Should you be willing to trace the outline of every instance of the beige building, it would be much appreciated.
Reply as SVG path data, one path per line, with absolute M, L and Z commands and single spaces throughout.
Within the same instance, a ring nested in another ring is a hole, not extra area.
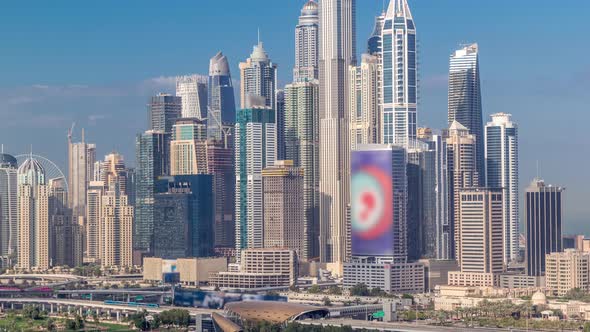
M 24 162 L 18 170 L 18 267 L 27 270 L 33 269 L 44 270 L 48 269 L 50 265 L 49 250 L 49 204 L 50 188 L 46 183 L 45 172 L 41 164 L 36 160 L 31 157 Z
M 101 213 L 102 207 L 102 197 L 104 193 L 104 183 L 101 181 L 91 181 L 86 192 L 87 196 L 86 201 L 86 215 L 85 238 L 85 260 L 89 262 L 96 262 L 100 260 L 100 250 L 101 244 L 100 235 L 100 231 L 102 223 Z
M 239 271 L 212 273 L 209 279 L 210 285 L 216 286 L 222 288 L 232 288 L 249 289 L 273 287 L 289 287 L 297 282 L 298 272 L 298 261 L 297 256 L 294 250 L 271 248 L 273 249 L 248 249 L 241 252 Z
M 349 101 L 350 113 L 350 130 L 351 150 L 355 150 L 358 144 L 375 144 L 380 143 L 381 137 L 381 114 L 379 111 L 379 73 L 380 66 L 378 57 L 373 55 L 363 54 L 360 66 L 349 66 L 350 86 Z
M 132 266 L 132 230 L 134 214 L 134 208 L 128 204 L 127 196 L 122 194 L 119 190 L 115 181 L 107 192 L 102 196 L 101 203 L 101 222 L 99 226 L 99 235 L 100 259 L 102 267 L 110 267 L 114 266 L 121 267 L 125 267 Z
M 459 218 L 456 226 L 460 235 L 457 256 L 460 268 L 460 272 L 449 272 L 449 285 L 462 286 L 497 286 L 499 282 L 499 276 L 504 270 L 503 259 L 504 255 L 503 244 L 503 198 L 501 189 L 474 188 L 462 190 L 459 196 Z
M 304 180 L 302 168 L 292 166 L 294 161 L 289 160 L 285 161 L 276 161 L 274 166 L 267 167 L 262 171 L 263 187 L 264 235 L 264 248 L 288 248 L 296 251 L 299 258 L 306 250 L 306 237 L 304 224 L 305 216 L 303 192 Z
M 447 142 L 447 166 L 449 174 L 449 213 L 450 223 L 454 229 L 454 244 L 455 256 L 460 265 L 461 241 L 461 229 L 458 225 L 460 208 L 459 206 L 461 189 L 466 188 L 479 187 L 479 176 L 477 172 L 476 153 L 476 139 L 474 135 L 469 134 L 469 130 L 458 122 L 454 121 L 449 128 Z
M 551 253 L 546 255 L 545 276 L 547 288 L 552 290 L 559 296 L 564 296 L 572 289 L 577 288 L 586 291 L 590 291 L 590 253 L 584 253 L 569 249 L 564 252 Z
M 177 120 L 172 129 L 172 139 L 170 143 L 170 153 L 171 175 L 181 175 L 204 174 L 208 173 L 207 158 L 206 123 L 202 120 L 192 118 L 186 119 L 182 118 Z
M 226 257 L 206 258 L 185 258 L 173 260 L 166 260 L 161 258 L 151 257 L 146 257 L 143 261 L 143 280 L 157 282 L 162 281 L 164 273 L 178 272 L 181 283 L 185 286 L 197 287 L 208 283 L 210 273 L 227 272 L 228 265 L 228 261 Z
M 125 166 L 124 159 L 122 155 L 114 152 L 105 156 L 104 161 L 101 165 L 100 179 L 104 185 L 104 190 L 107 191 L 115 182 L 119 184 L 120 191 L 123 195 L 127 194 L 126 186 L 127 182 L 127 172 Z

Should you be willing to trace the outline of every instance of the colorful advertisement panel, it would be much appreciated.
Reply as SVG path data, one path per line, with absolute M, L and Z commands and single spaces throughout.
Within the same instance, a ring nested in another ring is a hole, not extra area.
M 368 150 L 366 151 L 352 151 L 351 162 L 351 204 L 352 254 L 356 256 L 393 256 L 393 209 L 392 158 L 391 150 Z

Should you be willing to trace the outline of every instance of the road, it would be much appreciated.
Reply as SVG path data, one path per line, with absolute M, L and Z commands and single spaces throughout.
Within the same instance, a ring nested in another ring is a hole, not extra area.
M 505 328 L 484 328 L 476 327 L 468 328 L 454 326 L 450 327 L 422 325 L 418 325 L 411 323 L 388 323 L 373 321 L 366 321 L 343 319 L 331 319 L 329 320 L 302 321 L 298 322 L 305 325 L 340 326 L 350 326 L 354 329 L 363 329 L 383 331 L 394 332 L 435 332 L 439 331 L 466 332 L 474 331 L 483 332 L 497 332 L 501 331 L 522 332 L 526 332 L 527 330 Z M 530 332 L 536 330 L 528 330 Z

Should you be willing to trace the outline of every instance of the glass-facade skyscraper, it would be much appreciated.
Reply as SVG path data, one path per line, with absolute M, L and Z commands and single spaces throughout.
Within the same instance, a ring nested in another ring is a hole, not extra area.
M 0 256 L 7 257 L 16 252 L 18 239 L 18 216 L 17 193 L 17 159 L 8 154 L 0 153 Z
M 234 91 L 228 61 L 225 55 L 219 51 L 214 57 L 210 59 L 208 93 L 208 108 L 207 123 L 208 137 L 217 140 L 222 140 L 224 124 L 234 125 L 235 119 L 235 102 Z
M 182 106 L 182 97 L 174 96 L 167 94 L 162 93 L 152 97 L 148 106 L 149 130 L 162 131 L 168 134 L 172 132 L 172 128 L 175 123 L 176 119 L 181 118 Z
M 391 0 L 384 20 L 382 32 L 382 61 L 383 65 L 382 86 L 382 102 L 383 122 L 382 126 L 383 144 L 396 144 L 407 147 L 416 140 L 418 93 L 417 88 L 418 76 L 416 30 L 414 22 L 407 0 Z
M 543 276 L 545 273 L 545 265 L 546 255 L 555 252 L 563 252 L 562 233 L 563 203 L 563 196 L 565 188 L 550 185 L 546 185 L 544 181 L 540 179 L 535 179 L 526 190 L 525 197 L 526 252 L 526 269 L 529 276 Z
M 207 116 L 208 88 L 207 84 L 208 80 L 207 77 L 198 75 L 189 75 L 187 76 L 180 76 L 176 78 L 176 96 L 181 97 L 182 109 L 181 114 L 182 118 L 196 118 L 203 121 Z
M 168 135 L 161 131 L 155 131 L 149 130 L 144 133 L 137 136 L 136 143 L 136 197 L 135 220 L 133 232 L 133 249 L 140 254 L 151 252 L 151 245 L 153 233 L 154 213 L 154 196 L 156 192 L 156 181 L 158 177 L 169 174 L 169 158 Z
M 485 156 L 486 164 L 487 186 L 493 188 L 503 188 L 504 243 L 505 265 L 518 259 L 519 253 L 519 174 L 518 170 L 519 162 L 518 137 L 518 128 L 517 124 L 511 121 L 511 115 L 502 113 L 491 114 L 492 121 L 488 122 L 485 128 Z
M 241 79 L 241 109 L 248 108 L 248 100 L 250 96 L 259 96 L 264 98 L 264 103 L 266 106 L 276 110 L 277 69 L 277 65 L 271 61 L 263 46 L 263 43 L 259 41 L 259 43 L 253 47 L 253 51 L 250 56 L 246 61 L 239 64 Z
M 448 103 L 448 124 L 451 125 L 455 121 L 459 122 L 469 130 L 469 133 L 474 135 L 476 139 L 476 153 L 477 171 L 480 177 L 482 186 L 486 178 L 485 177 L 484 146 L 484 137 L 482 117 L 482 110 L 478 50 L 478 44 L 472 44 L 454 52 L 450 59 Z

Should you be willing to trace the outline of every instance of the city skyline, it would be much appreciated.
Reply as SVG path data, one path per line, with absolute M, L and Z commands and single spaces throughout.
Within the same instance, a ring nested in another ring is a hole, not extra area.
M 273 11 L 279 16 L 266 22 L 243 22 L 247 25 L 237 33 L 245 38 L 237 43 L 210 41 L 229 34 L 223 28 L 191 50 L 162 50 L 141 58 L 128 68 L 120 68 L 136 52 L 141 53 L 142 46 L 133 44 L 136 50 L 123 49 L 120 58 L 114 57 L 123 42 L 131 37 L 126 33 L 122 33 L 98 54 L 109 55 L 103 60 L 93 55 L 83 60 L 78 53 L 67 55 L 57 51 L 48 53 L 45 60 L 53 65 L 40 69 L 29 56 L 22 56 L 26 50 L 44 47 L 44 43 L 36 37 L 9 41 L 8 63 L 15 63 L 6 70 L 5 80 L 0 90 L 5 102 L 0 107 L 0 142 L 5 143 L 5 152 L 16 155 L 28 150 L 31 142 L 36 152 L 57 162 L 63 171 L 67 157 L 62 147 L 65 133 L 73 121 L 86 129 L 89 142 L 96 142 L 99 156 L 115 149 L 125 156 L 130 166 L 134 164 L 133 137 L 145 127 L 144 112 L 148 97 L 157 91 L 174 92 L 172 77 L 194 73 L 207 74 L 208 60 L 219 50 L 227 54 L 236 83 L 237 63 L 247 57 L 256 39 L 256 31 L 258 24 L 265 47 L 279 65 L 279 87 L 290 81 L 293 61 L 293 29 L 305 1 L 295 1 L 282 6 L 259 0 L 250 5 L 254 9 L 245 9 L 241 14 L 247 18 Z M 584 120 L 582 113 L 585 87 L 590 84 L 584 76 L 590 66 L 582 57 L 573 57 L 572 69 L 564 68 L 556 78 L 560 87 L 547 97 L 552 85 L 550 78 L 541 69 L 555 63 L 558 53 L 542 48 L 542 39 L 527 34 L 529 24 L 554 36 L 548 27 L 543 26 L 546 16 L 569 13 L 570 7 L 551 8 L 548 1 L 536 2 L 536 8 L 528 0 L 512 7 L 509 14 L 500 9 L 507 3 L 474 5 L 458 0 L 454 7 L 430 1 L 410 1 L 413 16 L 419 23 L 419 48 L 422 80 L 419 125 L 442 129 L 445 125 L 448 58 L 454 49 L 468 42 L 476 42 L 480 45 L 482 87 L 483 119 L 496 112 L 512 113 L 515 121 L 521 124 L 521 176 L 520 192 L 537 173 L 536 164 L 540 164 L 540 175 L 548 181 L 568 187 L 568 203 L 565 213 L 565 233 L 590 232 L 582 224 L 589 209 L 582 203 L 588 194 L 588 174 L 563 171 L 561 160 L 567 160 L 569 164 L 583 164 L 586 157 L 571 152 L 578 144 L 583 150 L 582 129 L 570 128 L 569 121 Z M 362 52 L 374 25 L 374 19 L 382 10 L 382 1 L 368 1 L 357 9 L 357 31 L 358 53 Z M 92 30 L 89 25 L 103 13 L 102 9 L 86 23 L 81 24 L 81 30 L 91 30 L 97 43 L 82 42 L 74 31 L 66 34 L 73 41 L 69 47 L 83 47 L 90 50 L 105 43 L 101 38 L 115 33 L 111 27 L 102 32 Z M 435 15 L 437 11 L 455 17 L 470 11 L 474 14 L 449 27 L 444 36 L 434 27 L 444 21 Z M 582 30 L 588 25 L 575 16 L 564 29 L 568 31 Z M 113 117 L 120 114 L 124 121 L 115 125 L 117 135 L 104 135 Z M 16 142 L 17 129 L 35 130 L 33 138 Z M 157 6 L 149 3 L 138 15 L 137 20 L 145 20 Z M 569 119 L 555 119 L 553 111 L 562 107 L 572 113 Z M 539 134 L 541 129 L 550 125 L 562 134 L 546 137 Z M 45 18 L 49 33 L 61 33 L 63 28 L 52 23 L 51 18 Z M 512 34 L 500 36 L 510 24 L 519 28 Z M 175 11 L 167 15 L 190 15 L 201 19 L 200 14 L 193 11 L 186 14 Z M 15 37 L 26 36 L 32 31 L 16 29 Z M 136 31 L 115 19 L 120 30 Z M 569 42 L 572 51 L 584 50 L 578 43 Z M 2 24 L 18 27 L 20 23 L 8 20 Z M 163 30 L 178 32 L 181 28 L 173 25 Z M 527 41 L 526 49 L 518 46 L 525 36 Z M 509 76 L 517 67 L 520 76 L 514 78 Z M 575 33 L 559 35 L 571 41 Z M 516 23 L 525 13 L 529 14 L 525 22 Z M 510 48 L 511 55 L 507 57 L 502 45 Z M 70 67 L 66 67 L 62 59 L 71 59 Z M 69 11 L 83 11 L 80 7 L 72 6 Z M 190 24 L 209 24 L 206 19 Z M 541 96 L 546 97 L 546 102 L 538 102 Z M 55 47 L 63 46 L 60 38 Z M 239 13 L 226 13 L 230 18 Z M 492 25 L 500 19 L 504 24 Z M 211 4 L 215 9 L 223 4 Z M 565 145 L 572 149 L 558 149 Z M 577 11 L 586 9 L 584 4 Z M 157 61 L 145 61 L 157 57 Z M 31 119 L 31 115 L 43 115 Z

